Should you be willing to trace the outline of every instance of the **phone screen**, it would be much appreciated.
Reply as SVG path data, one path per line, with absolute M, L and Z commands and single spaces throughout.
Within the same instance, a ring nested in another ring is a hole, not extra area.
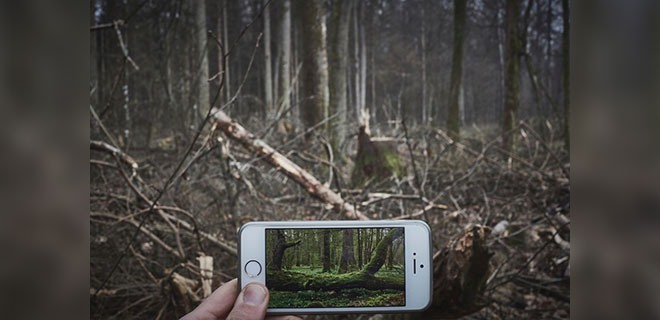
M 405 239 L 403 226 L 392 228 L 308 228 L 266 229 L 266 285 L 269 289 L 270 295 L 269 308 L 327 308 L 406 306 L 405 281 Z

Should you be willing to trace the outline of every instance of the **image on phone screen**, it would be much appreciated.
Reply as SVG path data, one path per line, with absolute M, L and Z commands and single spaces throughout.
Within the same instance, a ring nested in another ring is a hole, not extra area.
M 270 293 L 269 308 L 317 308 L 406 306 L 404 227 L 380 228 L 289 228 L 266 229 L 266 274 L 265 281 Z

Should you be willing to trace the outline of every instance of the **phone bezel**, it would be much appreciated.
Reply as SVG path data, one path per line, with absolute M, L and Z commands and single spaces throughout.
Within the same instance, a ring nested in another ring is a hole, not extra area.
M 405 266 L 406 306 L 370 307 L 311 308 L 268 308 L 268 314 L 328 314 L 351 313 L 392 313 L 422 311 L 430 306 L 432 299 L 432 273 L 431 232 L 430 228 L 425 222 L 418 220 L 375 220 L 373 221 L 298 221 L 276 222 L 251 222 L 244 225 L 239 229 L 238 244 L 238 253 L 239 257 L 238 274 L 239 290 L 251 282 L 258 282 L 265 283 L 266 266 L 265 237 L 265 229 L 290 228 L 327 228 L 404 227 L 405 242 L 404 244 L 406 261 Z M 257 277 L 249 277 L 242 266 L 250 260 L 258 260 L 262 266 L 263 270 Z M 413 259 L 417 260 L 417 266 L 424 264 L 424 268 L 417 267 L 417 272 L 413 275 Z

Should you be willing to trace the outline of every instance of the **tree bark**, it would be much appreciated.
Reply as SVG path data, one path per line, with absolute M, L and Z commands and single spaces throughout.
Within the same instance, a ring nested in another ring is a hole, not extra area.
M 296 246 L 301 243 L 301 239 L 294 242 L 287 242 L 283 233 L 282 230 L 276 230 L 276 235 L 275 244 L 272 255 L 272 268 L 275 270 L 281 270 L 283 265 L 283 261 L 285 250 L 291 247 Z
M 219 10 L 217 21 L 217 36 L 223 45 L 221 48 L 218 48 L 218 54 L 217 58 L 218 68 L 218 82 L 223 84 L 221 95 L 221 101 L 226 101 L 227 91 L 227 85 L 226 81 L 227 79 L 225 74 L 226 62 L 225 56 L 228 50 L 227 45 L 227 41 L 224 37 L 224 18 L 222 14 L 224 7 L 224 1 L 223 4 L 219 4 L 218 10 Z
M 338 273 L 344 273 L 355 270 L 356 263 L 354 249 L 354 240 L 353 238 L 354 234 L 353 229 L 344 229 L 342 232 L 342 252 L 339 269 Z
M 359 26 L 359 33 L 360 55 L 360 83 L 359 87 L 360 91 L 359 112 L 364 111 L 366 106 L 366 81 L 367 71 L 366 44 L 364 30 L 365 29 L 364 24 L 364 11 L 365 13 L 364 5 L 364 1 L 359 3 L 360 8 L 359 13 L 359 17 L 360 21 Z
M 357 239 L 358 243 L 357 247 L 358 265 L 358 269 L 361 269 L 363 264 L 362 253 L 363 255 L 362 240 L 363 242 L 362 236 L 361 232 L 362 234 L 361 229 L 357 229 Z
M 450 89 L 450 99 L 447 120 L 447 133 L 454 140 L 458 141 L 460 137 L 460 107 L 459 103 L 462 84 L 462 74 L 463 48 L 465 32 L 466 8 L 467 0 L 454 0 L 454 39 L 452 59 L 452 65 Z
M 227 8 L 229 0 L 224 0 L 222 10 L 223 37 L 224 45 L 224 54 L 226 55 L 228 51 L 229 47 L 229 43 L 228 18 L 228 8 Z M 224 84 L 226 104 L 231 98 L 231 87 L 230 76 L 229 55 L 225 59 L 224 70 L 224 74 L 225 80 Z
M 422 81 L 422 105 L 421 103 L 422 111 L 422 124 L 426 125 L 428 122 L 428 117 L 427 94 L 427 74 L 426 67 L 427 63 L 426 50 L 426 33 L 425 16 L 426 4 L 429 2 L 423 2 L 420 7 L 421 7 L 421 49 L 422 59 L 421 63 Z
M 520 50 L 519 45 L 518 18 L 519 12 L 520 0 L 507 0 L 506 5 L 506 48 L 505 63 L 506 67 L 505 82 L 505 101 L 503 131 L 503 148 L 512 153 L 515 149 L 515 135 L 511 132 L 516 122 L 517 112 L 519 101 L 518 93 L 519 83 L 519 54 Z
M 331 270 L 331 263 L 330 242 L 330 230 L 326 229 L 327 230 L 323 230 L 323 257 L 322 255 L 323 267 L 322 272 L 330 272 Z
M 280 69 L 279 72 L 279 99 L 282 110 L 287 110 L 291 107 L 290 100 L 290 92 L 291 81 L 290 77 L 291 43 L 291 15 L 290 0 L 282 0 L 282 14 L 280 24 L 280 32 L 279 36 L 280 38 L 278 50 L 279 62 Z
M 393 256 L 394 252 L 393 248 L 393 244 L 390 244 L 387 251 L 387 269 L 390 270 L 393 268 Z
M 305 130 L 313 127 L 322 121 L 327 114 L 328 108 L 328 80 L 326 46 L 325 48 L 326 34 L 322 9 L 322 0 L 308 0 L 300 3 L 301 7 L 302 30 L 302 53 L 303 64 L 302 76 L 303 94 L 301 108 L 301 121 Z M 312 136 L 310 132 L 305 138 L 307 142 Z
M 570 153 L 570 74 L 570 17 L 569 15 L 570 5 L 568 0 L 562 0 L 562 8 L 563 28 L 562 37 L 563 45 L 562 49 L 563 63 L 563 75 L 564 97 L 564 136 L 566 148 Z
M 330 122 L 330 131 L 331 143 L 336 155 L 339 151 L 339 148 L 345 139 L 346 133 L 346 128 L 343 124 L 347 123 L 347 98 L 348 36 L 351 8 L 354 1 L 342 0 L 336 0 L 333 5 L 328 43 L 329 91 L 330 95 L 329 112 L 330 115 L 338 114 L 339 115 Z
M 483 296 L 487 279 L 490 273 L 489 262 L 492 254 L 486 246 L 486 240 L 489 230 L 483 226 L 474 226 L 451 242 L 434 257 L 434 273 L 433 302 L 431 307 L 425 312 L 426 316 L 433 316 L 433 318 L 456 318 L 473 313 L 486 306 L 488 302 Z
M 270 16 L 270 7 L 263 8 L 264 38 L 264 75 L 265 109 L 266 117 L 269 118 L 273 115 L 273 95 L 272 72 L 271 49 L 271 39 Z M 265 7 L 269 0 L 263 0 L 263 4 Z

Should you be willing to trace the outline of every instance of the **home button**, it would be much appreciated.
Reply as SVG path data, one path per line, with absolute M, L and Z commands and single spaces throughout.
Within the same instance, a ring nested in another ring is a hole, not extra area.
M 257 277 L 262 271 L 262 267 L 260 263 L 255 260 L 251 260 L 247 262 L 245 266 L 245 270 L 246 274 L 250 277 Z

